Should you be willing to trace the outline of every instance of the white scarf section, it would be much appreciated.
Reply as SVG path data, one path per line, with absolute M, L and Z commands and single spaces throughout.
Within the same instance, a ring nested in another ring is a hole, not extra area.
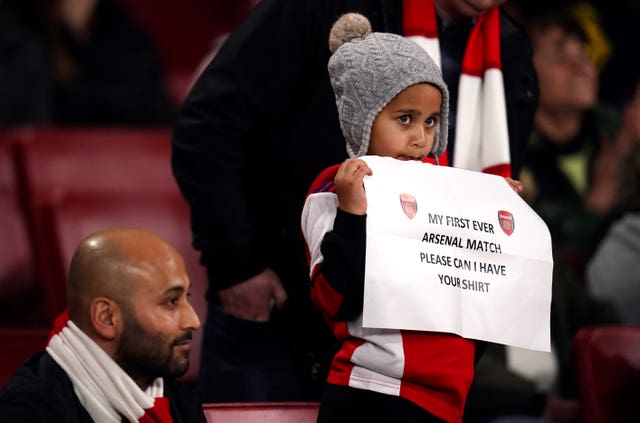
M 500 54 L 500 23 L 499 10 L 494 8 L 478 18 L 469 38 L 462 65 L 462 70 L 459 83 L 458 104 L 456 120 L 457 124 L 455 141 L 454 166 L 507 177 L 511 177 L 509 139 L 505 96 Z
M 507 177 L 511 177 L 509 139 L 504 85 L 501 67 L 500 46 L 500 16 L 498 8 L 493 8 L 477 18 L 468 40 L 462 63 L 458 93 L 457 104 L 454 160 L 448 159 L 455 167 L 499 175 Z M 404 0 L 404 12 L 405 36 L 423 47 L 441 69 L 441 54 L 434 6 L 423 0 Z
M 108 423 L 119 423 L 123 421 L 136 422 L 145 414 L 145 410 L 154 406 L 154 398 L 163 396 L 164 387 L 162 378 L 158 378 L 144 391 L 133 381 L 111 357 L 73 323 L 70 319 L 65 327 L 52 337 L 46 349 L 52 357 L 64 370 L 71 380 L 76 394 L 82 404 L 94 421 Z

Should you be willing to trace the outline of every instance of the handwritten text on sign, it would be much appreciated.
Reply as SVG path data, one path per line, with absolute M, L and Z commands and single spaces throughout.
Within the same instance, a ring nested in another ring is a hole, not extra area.
M 368 327 L 450 332 L 466 337 L 545 351 L 549 350 L 549 312 L 551 297 L 552 258 L 550 237 L 546 225 L 510 187 L 503 178 L 454 168 L 433 166 L 417 162 L 403 162 L 391 158 L 366 156 L 366 160 L 374 174 L 365 178 L 368 205 L 367 214 L 367 261 L 365 275 L 364 325 Z

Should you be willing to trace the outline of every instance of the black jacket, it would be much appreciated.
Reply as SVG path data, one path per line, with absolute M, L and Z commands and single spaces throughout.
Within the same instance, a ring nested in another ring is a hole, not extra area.
M 300 231 L 300 216 L 307 189 L 318 173 L 329 165 L 343 161 L 347 156 L 327 69 L 329 56 L 328 37 L 331 26 L 342 13 L 357 11 L 369 17 L 374 31 L 402 33 L 402 1 L 346 0 L 265 0 L 259 4 L 231 36 L 190 92 L 177 121 L 173 139 L 173 170 L 181 189 L 191 206 L 194 246 L 202 252 L 202 263 L 207 267 L 212 288 L 218 290 L 243 281 L 269 267 L 279 274 L 291 298 L 300 295 L 308 296 L 307 286 L 308 276 L 304 244 Z M 531 49 L 523 33 L 503 15 L 502 24 L 502 55 L 514 176 L 519 171 L 522 152 L 528 139 L 537 102 L 537 84 L 531 60 Z
M 65 372 L 52 358 L 47 352 L 41 352 L 28 360 L 0 392 L 0 422 L 43 423 L 92 423 L 93 421 L 80 402 L 74 391 L 72 383 Z M 187 386 L 177 381 L 165 378 L 164 383 L 165 396 L 169 398 L 172 416 L 175 423 L 206 423 L 201 403 L 195 393 Z

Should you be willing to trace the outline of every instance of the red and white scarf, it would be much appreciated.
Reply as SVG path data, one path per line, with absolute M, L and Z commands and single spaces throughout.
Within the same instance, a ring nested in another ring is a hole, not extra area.
M 495 7 L 477 18 L 468 40 L 463 59 L 458 92 L 456 122 L 455 147 L 453 162 L 455 167 L 510 177 L 511 173 L 509 143 L 506 106 L 500 56 L 500 11 Z M 432 0 L 403 0 L 403 17 L 404 35 L 416 42 L 426 50 L 441 69 L 441 60 L 435 7 Z M 448 164 L 447 152 L 440 160 L 440 164 Z
M 155 423 L 173 422 L 167 397 L 163 397 L 163 378 L 157 378 L 144 392 L 104 351 L 69 319 L 66 311 L 56 319 L 46 350 L 63 369 L 71 380 L 76 394 L 82 404 L 95 422 L 132 422 Z

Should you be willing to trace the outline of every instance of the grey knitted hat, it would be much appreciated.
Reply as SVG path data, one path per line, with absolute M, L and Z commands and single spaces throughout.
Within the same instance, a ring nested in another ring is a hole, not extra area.
M 447 146 L 449 94 L 438 67 L 425 50 L 413 42 L 401 36 L 389 33 L 374 33 L 367 18 L 360 14 L 351 13 L 341 16 L 332 27 L 329 42 L 329 47 L 333 54 L 328 62 L 328 69 L 337 104 L 341 128 L 347 142 L 346 148 L 350 157 L 358 157 L 366 154 L 369 146 L 371 129 L 373 122 L 382 109 L 398 94 L 406 88 L 418 83 L 428 83 L 439 89 L 442 95 L 441 114 L 436 130 L 434 143 L 430 155 L 437 157 L 443 154 Z

